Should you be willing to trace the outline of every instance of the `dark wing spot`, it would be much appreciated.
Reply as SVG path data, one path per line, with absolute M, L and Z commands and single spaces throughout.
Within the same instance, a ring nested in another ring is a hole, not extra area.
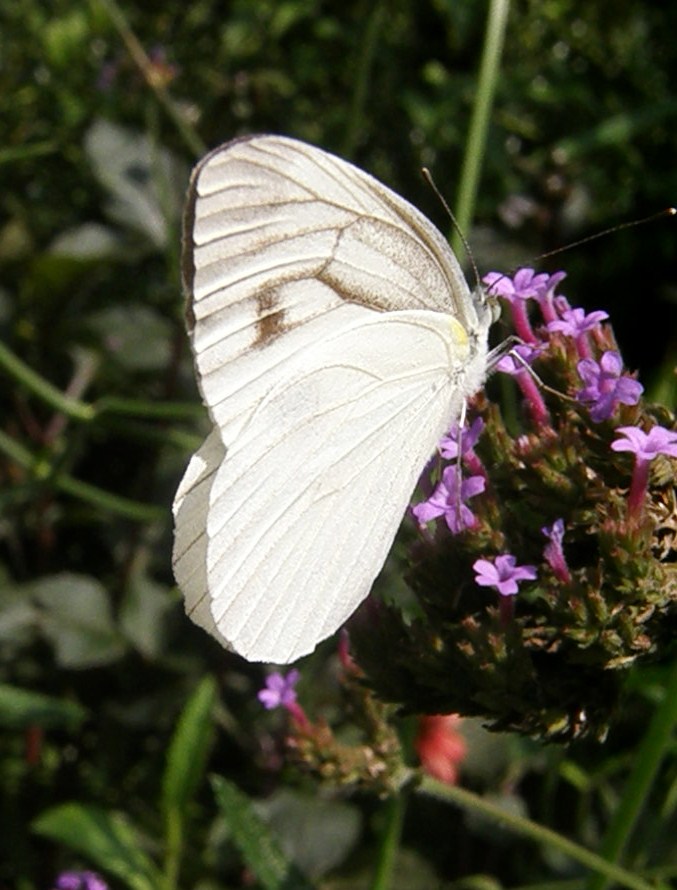
M 265 346 L 285 331 L 284 319 L 284 308 L 275 308 L 280 301 L 275 287 L 261 292 L 256 295 L 257 305 L 257 335 L 253 347 Z

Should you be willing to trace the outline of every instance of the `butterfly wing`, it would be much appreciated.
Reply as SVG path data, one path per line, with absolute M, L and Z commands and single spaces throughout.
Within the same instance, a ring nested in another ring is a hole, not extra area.
M 361 307 L 351 323 L 306 352 L 294 372 L 272 388 L 256 409 L 225 457 L 217 432 L 211 435 L 197 456 L 177 512 L 176 572 L 192 618 L 248 659 L 286 663 L 312 650 L 319 641 L 336 630 L 367 595 L 387 555 L 423 465 L 464 398 L 449 370 L 462 364 L 467 347 L 450 339 L 447 318 L 435 312 L 376 313 Z M 198 529 L 207 515 L 206 527 L 192 541 L 187 529 Z
M 336 313 L 349 303 L 383 311 L 418 308 L 450 313 L 469 331 L 475 324 L 473 301 L 458 264 L 442 236 L 416 208 L 352 165 L 314 147 L 284 137 L 258 136 L 233 142 L 207 156 L 193 174 L 185 223 L 184 280 L 190 295 L 191 335 L 199 384 L 206 403 L 226 445 L 232 443 L 252 406 L 263 396 L 292 353 L 308 345 L 307 321 L 318 321 L 316 337 L 336 328 Z
M 422 467 L 468 393 L 479 387 L 486 358 L 486 329 L 446 241 L 417 210 L 366 174 L 318 149 L 280 137 L 264 136 L 233 142 L 209 156 L 194 173 L 186 219 L 184 278 L 192 295 L 190 324 L 199 383 L 215 429 L 190 464 L 175 500 L 175 572 L 192 618 L 249 660 L 287 662 L 307 652 L 339 626 L 367 594 L 384 561 Z

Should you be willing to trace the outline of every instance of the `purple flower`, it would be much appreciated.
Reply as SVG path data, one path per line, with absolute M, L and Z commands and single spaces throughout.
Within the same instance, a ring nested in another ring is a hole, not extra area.
M 636 405 L 644 388 L 639 382 L 621 373 L 623 369 L 622 359 L 616 351 L 606 351 L 598 362 L 591 358 L 582 359 L 577 366 L 578 372 L 585 386 L 575 394 L 579 401 L 590 405 L 590 415 L 592 420 L 597 423 L 611 418 L 618 403 L 629 405 Z
M 550 566 L 558 580 L 567 583 L 571 580 L 571 576 L 566 561 L 563 550 L 564 522 L 562 518 L 555 520 L 551 527 L 546 526 L 541 529 L 542 533 L 549 539 L 549 543 L 544 547 L 544 557 Z
M 525 365 L 529 365 L 540 353 L 545 348 L 544 344 L 538 344 L 534 343 L 528 344 L 521 344 L 514 347 L 497 363 L 496 368 L 515 377 L 525 399 L 529 411 L 535 424 L 539 426 L 545 424 L 549 418 L 548 411 L 539 387 Z M 519 361 L 520 357 L 524 361 Z
M 555 289 L 566 276 L 566 272 L 562 271 L 558 271 L 549 276 L 549 278 L 542 290 L 536 297 L 540 307 L 543 318 L 546 324 L 558 318 L 557 305 L 557 301 L 562 301 L 566 304 L 565 308 L 569 308 L 566 298 L 560 295 L 556 297 L 554 293 Z
M 108 890 L 108 885 L 97 873 L 88 870 L 80 871 L 65 871 L 58 875 L 54 885 L 55 890 Z
M 530 344 L 524 343 L 512 347 L 497 363 L 495 367 L 498 371 L 512 375 L 516 375 L 522 373 L 528 373 L 525 365 L 529 365 L 538 357 L 545 347 L 545 344 Z
M 526 343 L 535 343 L 536 339 L 527 315 L 526 304 L 527 300 L 536 298 L 547 290 L 550 276 L 545 273 L 536 274 L 533 269 L 525 268 L 518 270 L 512 278 L 493 271 L 484 276 L 483 281 L 487 287 L 488 293 L 502 297 L 510 306 L 514 330 L 518 337 Z
M 460 437 L 461 445 L 462 457 L 469 453 L 475 446 L 484 428 L 484 422 L 481 417 L 477 417 L 469 427 L 460 428 L 457 423 L 449 430 L 448 434 L 441 439 L 438 447 L 442 457 L 448 460 L 454 460 L 458 458 L 458 442 Z
M 523 566 L 517 566 L 515 557 L 509 553 L 497 556 L 493 561 L 478 558 L 473 565 L 476 575 L 476 583 L 480 586 L 495 587 L 501 596 L 511 596 L 518 593 L 518 582 L 524 580 L 534 580 L 537 576 L 536 567 L 527 565 Z
M 582 358 L 590 358 L 590 348 L 587 336 L 588 332 L 594 329 L 604 320 L 608 318 L 608 313 L 599 309 L 586 315 L 584 308 L 563 308 L 560 312 L 561 317 L 546 324 L 549 332 L 559 332 L 567 336 L 575 338 L 579 354 Z M 557 304 L 559 298 L 554 302 Z
M 280 707 L 288 708 L 296 702 L 296 693 L 294 688 L 300 677 L 300 671 L 293 669 L 285 676 L 277 671 L 267 675 L 265 687 L 257 693 L 258 699 L 267 710 L 271 710 Z
M 550 277 L 547 273 L 536 273 L 532 268 L 520 268 L 512 278 L 497 272 L 491 272 L 484 276 L 482 280 L 490 294 L 502 297 L 511 303 L 517 300 L 526 300 L 539 297 L 547 289 Z
M 572 337 L 578 337 L 582 334 L 593 329 L 602 321 L 608 318 L 608 314 L 604 311 L 598 310 L 586 314 L 584 309 L 578 307 L 571 309 L 565 309 L 561 314 L 561 318 L 552 322 L 547 325 L 549 331 L 557 331 Z
M 437 518 L 443 516 L 450 531 L 455 534 L 475 525 L 476 518 L 469 508 L 462 502 L 484 491 L 485 487 L 485 479 L 481 476 L 473 476 L 461 481 L 459 497 L 459 471 L 456 464 L 443 470 L 442 479 L 429 499 L 413 507 L 412 511 L 420 525 Z
M 620 434 L 622 438 L 612 442 L 611 447 L 616 452 L 628 451 L 634 453 L 636 457 L 628 500 L 628 514 L 633 519 L 638 519 L 641 515 L 649 480 L 649 469 L 651 461 L 660 454 L 671 457 L 677 458 L 677 431 L 669 430 L 663 427 L 656 425 L 647 433 L 637 427 L 630 426 L 617 428 L 615 432 Z
M 638 461 L 650 461 L 660 454 L 672 457 L 677 457 L 677 431 L 669 430 L 663 427 L 656 425 L 647 433 L 636 427 L 631 426 L 618 428 L 614 431 L 625 437 L 617 440 L 611 444 L 611 448 L 616 452 L 627 451 L 635 453 Z

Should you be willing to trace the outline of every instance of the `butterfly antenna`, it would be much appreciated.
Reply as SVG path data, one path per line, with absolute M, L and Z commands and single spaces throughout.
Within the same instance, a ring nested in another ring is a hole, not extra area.
M 478 269 L 468 241 L 465 236 L 446 200 L 436 185 L 430 171 L 427 167 L 422 167 L 421 172 L 424 178 L 439 200 L 449 217 L 454 229 L 457 233 L 463 245 L 466 254 L 472 267 L 476 283 L 477 288 L 481 288 L 481 283 Z
M 601 231 L 552 250 L 540 255 L 533 259 L 539 261 L 588 243 L 597 239 L 618 231 L 649 223 L 661 219 L 666 216 L 673 216 L 677 215 L 677 208 L 673 207 L 669 207 L 646 217 L 618 224 Z

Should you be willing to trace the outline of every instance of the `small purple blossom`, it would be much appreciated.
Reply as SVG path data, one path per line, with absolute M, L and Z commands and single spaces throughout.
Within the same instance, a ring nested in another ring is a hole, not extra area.
M 534 580 L 537 576 L 536 568 L 530 565 L 520 566 L 516 565 L 516 558 L 510 554 L 504 554 L 495 557 L 493 561 L 484 559 L 477 559 L 473 565 L 476 575 L 475 581 L 480 586 L 494 587 L 501 596 L 512 596 L 518 593 L 518 582 L 524 580 Z
M 563 550 L 563 540 L 565 527 L 563 519 L 559 518 L 550 526 L 544 526 L 541 530 L 544 535 L 549 539 L 549 543 L 545 545 L 543 554 L 546 561 L 550 566 L 556 577 L 563 583 L 567 583 L 571 580 L 571 576 L 566 561 Z
M 483 476 L 472 476 L 461 481 L 459 497 L 459 473 L 457 465 L 453 465 L 443 470 L 442 479 L 429 499 L 414 506 L 412 511 L 417 520 L 421 525 L 434 519 L 443 516 L 450 531 L 455 534 L 472 527 L 476 524 L 476 518 L 464 501 L 484 491 L 486 482 Z
M 488 293 L 499 296 L 507 301 L 510 306 L 514 330 L 518 337 L 526 343 L 533 343 L 537 340 L 529 321 L 526 308 L 526 301 L 537 298 L 546 291 L 550 278 L 547 273 L 536 273 L 532 268 L 523 268 L 518 270 L 512 278 L 497 272 L 491 272 L 484 276 L 483 281 L 487 288 Z
M 586 314 L 584 309 L 577 307 L 560 310 L 560 318 L 548 323 L 546 328 L 551 332 L 559 332 L 567 336 L 575 338 L 579 354 L 582 358 L 591 358 L 590 348 L 587 336 L 589 332 L 597 327 L 601 322 L 609 317 L 605 311 L 599 310 Z
M 612 450 L 619 452 L 628 451 L 635 454 L 635 462 L 628 500 L 628 513 L 631 518 L 638 519 L 641 515 L 648 485 L 650 462 L 660 454 L 671 457 L 677 458 L 677 431 L 669 430 L 656 424 L 647 434 L 637 427 L 629 426 L 616 428 L 616 432 L 622 437 L 611 443 Z
M 549 331 L 556 331 L 572 337 L 579 337 L 581 334 L 589 331 L 596 327 L 600 322 L 608 318 L 608 313 L 601 310 L 597 310 L 587 314 L 583 308 L 578 307 L 571 309 L 565 309 L 561 314 L 561 318 L 549 323 L 547 326 Z
M 597 423 L 611 418 L 618 404 L 636 405 L 644 389 L 639 382 L 626 375 L 622 375 L 623 365 L 620 355 L 614 351 L 606 351 L 598 362 L 591 358 L 582 359 L 577 366 L 578 372 L 585 386 L 576 393 L 576 399 L 590 405 L 590 418 Z
M 637 456 L 637 460 L 650 461 L 661 454 L 671 457 L 677 457 L 677 431 L 669 430 L 656 424 L 648 433 L 636 427 L 630 426 L 617 428 L 615 432 L 626 438 L 619 438 L 611 444 L 611 448 L 616 452 L 627 451 L 633 452 Z
M 490 294 L 502 297 L 511 303 L 516 300 L 526 300 L 538 297 L 548 286 L 550 276 L 546 273 L 536 273 L 533 269 L 524 267 L 518 270 L 512 278 L 497 272 L 491 272 L 484 276 L 482 280 Z
M 544 344 L 529 344 L 523 343 L 512 348 L 496 365 L 497 370 L 507 373 L 515 377 L 525 399 L 529 411 L 535 424 L 540 426 L 546 423 L 549 418 L 548 411 L 540 389 L 527 367 L 545 348 Z
M 300 677 L 300 672 L 295 669 L 291 669 L 286 676 L 278 672 L 274 672 L 268 675 L 265 682 L 265 687 L 257 693 L 257 697 L 261 703 L 268 711 L 280 707 L 288 708 L 296 702 L 296 692 L 294 688 Z
M 481 417 L 477 417 L 469 427 L 460 428 L 457 423 L 449 430 L 448 434 L 441 439 L 438 447 L 442 457 L 448 460 L 456 460 L 459 455 L 459 437 L 461 440 L 461 456 L 465 457 L 469 452 L 473 450 L 485 426 L 484 421 Z
M 495 367 L 498 371 L 512 375 L 516 375 L 522 373 L 528 373 L 525 365 L 529 365 L 538 357 L 545 347 L 545 344 L 522 343 L 512 347 L 497 363 Z
M 561 281 L 565 278 L 567 273 L 563 271 L 558 271 L 549 276 L 548 280 L 541 291 L 536 297 L 540 307 L 543 318 L 546 324 L 558 318 L 557 301 L 564 301 L 566 304 L 566 308 L 569 308 L 566 298 L 561 295 L 555 296 L 554 291 Z
M 54 890 L 108 890 L 108 885 L 97 873 L 89 870 L 79 871 L 66 871 L 59 874 L 54 884 Z

